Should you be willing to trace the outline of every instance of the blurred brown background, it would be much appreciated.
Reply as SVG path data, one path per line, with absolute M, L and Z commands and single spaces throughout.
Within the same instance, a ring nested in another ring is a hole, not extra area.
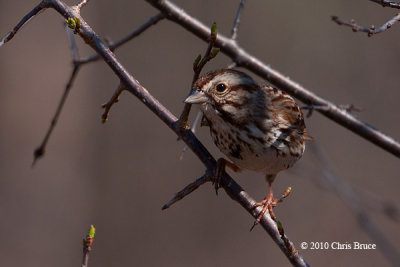
M 232 201 L 222 190 L 217 198 L 209 183 L 167 211 L 161 211 L 161 206 L 186 184 L 203 174 L 205 168 L 189 150 L 179 161 L 183 145 L 169 129 L 132 95 L 124 92 L 119 103 L 113 107 L 109 121 L 103 125 L 100 119 L 102 113 L 101 104 L 108 101 L 119 81 L 103 61 L 87 65 L 80 72 L 47 149 L 47 154 L 32 168 L 33 151 L 40 143 L 48 127 L 71 71 L 71 55 L 60 15 L 52 10 L 47 10 L 32 21 L 9 43 L 0 49 L 0 266 L 79 266 L 81 259 L 81 241 L 91 223 L 97 230 L 93 251 L 90 256 L 89 266 L 282 266 L 289 264 L 283 254 L 260 227 L 249 233 L 253 220 L 237 203 Z M 248 0 L 243 14 L 238 41 L 250 53 L 321 96 L 338 104 L 352 104 L 365 108 L 358 116 L 393 137 L 400 138 L 399 109 L 400 86 L 399 65 L 400 23 L 386 32 L 370 38 L 330 22 L 330 15 L 337 15 L 344 19 L 354 18 L 362 25 L 380 25 L 395 15 L 396 10 L 381 7 L 367 0 L 301 1 L 254 1 Z M 306 121 L 310 135 L 314 138 L 301 161 L 291 170 L 280 174 L 274 185 L 275 192 L 281 192 L 288 186 L 293 186 L 293 194 L 275 210 L 290 238 L 298 248 L 302 241 L 377 243 L 362 230 L 347 203 L 319 182 L 325 167 L 315 156 L 310 148 L 315 145 L 324 151 L 336 172 L 361 195 L 369 216 L 399 252 L 400 224 L 381 213 L 380 201 L 399 204 L 399 159 L 316 113 Z M 180 112 L 192 78 L 191 66 L 194 58 L 206 48 L 205 43 L 172 22 L 163 21 L 117 51 L 117 56 L 132 74 L 156 97 L 177 116 Z M 116 41 L 159 12 L 144 1 L 119 1 L 91 0 L 81 14 L 99 35 Z M 378 247 L 374 250 L 299 250 L 312 266 L 391 266 Z M 217 22 L 221 33 L 229 35 L 239 1 L 180 1 L 175 2 L 206 24 Z M 35 0 L 15 1 L 0 0 L 0 36 L 5 34 L 40 1 Z M 267 188 L 262 175 L 245 172 L 234 177 L 256 200 L 264 197 Z M 207 128 L 200 128 L 198 136 L 216 157 L 222 156 L 212 143 Z M 231 62 L 226 56 L 220 54 L 206 69 L 220 68 Z M 78 38 L 81 56 L 90 55 L 94 52 Z

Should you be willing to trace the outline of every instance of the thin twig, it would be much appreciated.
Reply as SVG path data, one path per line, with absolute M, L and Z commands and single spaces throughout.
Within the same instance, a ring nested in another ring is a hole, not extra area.
M 64 92 L 60 100 L 55 113 L 52 119 L 49 127 L 42 142 L 39 147 L 34 150 L 34 159 L 32 164 L 32 168 L 39 159 L 44 156 L 46 149 L 47 144 L 52 133 L 54 129 L 57 124 L 59 117 L 70 92 L 71 88 L 81 66 L 75 63 L 77 58 L 79 58 L 79 53 L 72 30 L 66 26 L 65 26 L 68 38 L 73 59 L 73 68 L 67 84 L 65 88 Z
M 79 65 L 76 63 L 79 59 L 79 50 L 76 43 L 75 37 L 72 30 L 65 24 L 65 28 L 67 35 L 68 40 L 72 58 L 72 63 L 75 65 Z
M 102 115 L 102 122 L 105 123 L 108 119 L 110 110 L 113 105 L 119 101 L 120 94 L 125 90 L 125 87 L 121 82 L 108 102 L 102 105 L 102 108 L 104 108 L 104 112 Z
M 199 109 L 198 112 L 193 123 L 192 124 L 190 130 L 195 134 L 196 131 L 199 124 L 200 124 L 202 117 L 202 113 Z M 181 157 L 180 155 L 180 160 L 183 160 L 184 153 L 187 151 L 188 147 L 186 144 L 185 144 L 182 150 Z
M 164 19 L 164 15 L 160 13 L 152 17 L 138 28 L 126 36 L 117 41 L 113 42 L 109 44 L 109 50 L 114 51 L 119 47 L 123 45 L 138 36 L 144 32 L 152 26 L 156 24 L 161 20 Z M 83 65 L 97 60 L 101 58 L 100 57 L 97 53 L 93 55 L 83 59 L 81 59 L 76 63 Z
M 330 107 L 328 106 L 324 106 L 313 105 L 309 106 L 302 106 L 301 109 L 304 110 L 308 110 L 306 117 L 308 118 L 312 116 L 314 110 L 327 111 L 328 111 Z M 346 104 L 344 105 L 338 105 L 339 108 L 346 111 L 347 112 L 351 113 L 354 112 L 361 112 L 363 109 L 356 106 L 352 104 Z
M 40 146 L 34 150 L 34 159 L 32 165 L 33 167 L 39 158 L 40 159 L 45 153 L 47 144 L 56 125 L 72 86 L 73 82 L 77 75 L 82 65 L 92 62 L 100 58 L 99 54 L 96 54 L 83 60 L 79 58 L 79 52 L 76 44 L 74 35 L 72 30 L 66 25 L 65 25 L 72 55 L 73 62 L 73 69 L 63 95 L 60 101 L 48 130 Z M 161 13 L 151 18 L 137 29 L 125 37 L 118 41 L 109 45 L 110 49 L 114 50 L 141 34 L 151 26 L 155 24 L 164 17 Z M 112 104 L 107 106 L 102 116 L 102 121 L 104 122 L 107 120 L 109 111 L 112 105 Z
M 164 210 L 170 207 L 174 204 L 188 195 L 194 191 L 198 188 L 203 184 L 207 182 L 211 181 L 210 175 L 206 174 L 204 175 L 188 185 L 183 189 L 174 195 L 174 197 L 165 204 L 162 208 L 162 210 Z
M 185 142 L 204 164 L 208 170 L 213 171 L 216 166 L 216 161 L 207 150 L 189 129 L 183 129 L 179 126 L 177 118 L 157 100 L 128 72 L 116 58 L 114 54 L 108 49 L 106 45 L 93 30 L 74 9 L 68 6 L 63 2 L 59 0 L 47 0 L 53 8 L 66 18 L 78 16 L 81 23 L 79 32 L 78 33 L 84 40 L 90 46 L 102 56 L 104 60 L 119 78 L 121 82 L 125 85 L 127 90 L 133 94 L 151 110 Z M 248 195 L 230 176 L 224 173 L 221 179 L 221 185 L 229 195 L 233 199 L 237 201 L 254 217 L 258 216 L 259 208 L 254 209 L 255 200 Z M 280 235 L 275 222 L 274 222 L 267 213 L 262 219 L 260 223 L 294 266 L 309 266 L 300 254 L 293 255 L 286 247 Z
M 228 69 L 232 69 L 238 66 L 237 65 L 235 62 L 233 62 L 229 64 L 226 68 Z
M 79 10 L 83 8 L 81 7 L 83 7 L 87 4 L 89 0 L 82 0 L 81 2 L 77 4 L 77 7 Z
M 53 131 L 57 123 L 63 107 L 65 103 L 71 88 L 74 80 L 79 70 L 79 66 L 75 65 L 71 73 L 70 77 L 63 94 L 58 105 L 56 112 L 52 120 L 50 125 L 42 142 L 39 147 L 36 148 L 34 152 L 34 159 L 32 164 L 32 168 L 34 166 L 38 159 L 40 159 L 45 154 L 46 146 Z
M 343 25 L 349 27 L 354 31 L 352 32 L 363 32 L 367 33 L 367 36 L 370 37 L 374 35 L 382 32 L 386 30 L 391 28 L 396 22 L 400 21 L 400 13 L 398 13 L 398 14 L 382 25 L 381 27 L 377 28 L 376 29 L 374 25 L 369 26 L 371 27 L 366 27 L 358 25 L 354 20 L 350 20 L 349 22 L 344 21 L 340 19 L 336 16 L 332 16 L 331 19 L 339 25 Z
M 241 1 L 238 8 L 234 22 L 232 29 L 231 38 L 232 40 L 236 40 L 237 36 L 238 29 L 240 22 L 240 17 L 244 7 L 246 0 L 241 0 Z
M 371 1 L 379 4 L 383 6 L 384 7 L 389 7 L 393 8 L 400 9 L 400 3 L 399 3 L 395 1 L 387 0 L 369 0 Z
M 81 267 L 86 267 L 88 266 L 89 254 L 92 249 L 92 245 L 94 240 L 95 230 L 94 226 L 92 224 L 85 239 L 83 239 L 83 254 Z
M 195 60 L 193 66 L 193 70 L 194 72 L 191 85 L 190 92 L 191 92 L 193 85 L 197 79 L 198 79 L 201 72 L 206 63 L 216 56 L 219 50 L 213 50 L 214 45 L 217 38 L 216 25 L 215 21 L 213 25 L 212 25 L 210 34 L 209 38 L 209 42 L 205 53 L 203 57 L 202 58 L 200 54 Z M 179 123 L 180 121 L 180 127 L 185 128 L 187 128 L 188 124 L 188 119 L 191 108 L 191 104 L 189 103 L 185 103 L 184 106 L 183 110 L 180 116 Z
M 348 112 L 339 108 L 331 102 L 322 98 L 276 70 L 265 64 L 255 57 L 249 54 L 235 42 L 219 33 L 215 46 L 220 47 L 221 51 L 237 63 L 237 65 L 247 69 L 260 76 L 279 88 L 285 91 L 308 105 L 328 106 L 327 111 L 319 110 L 319 112 L 346 128 L 350 130 L 396 156 L 400 158 L 400 143 L 393 138 L 383 133 L 367 123 L 360 120 Z M 180 7 L 167 0 L 162 1 L 152 0 L 145 0 L 156 8 L 163 12 L 168 19 L 180 25 L 203 40 L 208 42 L 209 31 L 208 27 L 187 13 Z
M 12 39 L 19 30 L 25 25 L 36 15 L 44 9 L 48 7 L 48 4 L 43 1 L 34 8 L 26 15 L 22 18 L 20 22 L 13 28 L 13 30 L 6 34 L 0 41 L 0 47 Z

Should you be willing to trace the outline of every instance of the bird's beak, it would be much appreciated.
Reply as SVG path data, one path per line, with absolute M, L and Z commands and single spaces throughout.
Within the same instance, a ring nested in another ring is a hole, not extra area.
M 186 98 L 184 102 L 186 103 L 193 104 L 200 104 L 205 103 L 208 99 L 208 98 L 204 93 L 204 92 L 199 89 L 201 88 L 194 88 L 189 96 Z

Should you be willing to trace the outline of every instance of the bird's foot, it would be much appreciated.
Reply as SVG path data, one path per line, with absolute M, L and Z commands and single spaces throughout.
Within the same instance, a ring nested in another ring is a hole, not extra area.
M 252 231 L 255 226 L 259 223 L 266 212 L 268 210 L 269 213 L 272 219 L 277 223 L 277 219 L 273 211 L 273 209 L 277 204 L 278 203 L 282 202 L 285 198 L 289 196 L 291 192 L 291 187 L 288 187 L 281 196 L 280 198 L 274 198 L 271 187 L 268 194 L 265 198 L 265 199 L 260 202 L 255 203 L 253 207 L 253 208 L 262 207 L 262 209 L 258 216 L 254 222 L 252 227 L 251 227 L 250 231 Z

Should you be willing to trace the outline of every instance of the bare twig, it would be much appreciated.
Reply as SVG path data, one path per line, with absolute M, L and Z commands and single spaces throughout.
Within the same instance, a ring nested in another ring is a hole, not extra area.
M 79 58 L 79 52 L 75 40 L 74 36 L 71 30 L 68 26 L 65 26 L 68 38 L 73 59 L 73 68 L 63 94 L 60 100 L 55 113 L 51 121 L 51 123 L 40 146 L 35 149 L 34 154 L 34 159 L 32 164 L 32 168 L 39 159 L 45 154 L 47 144 L 52 133 L 54 129 L 57 124 L 59 117 L 70 92 L 71 88 L 81 66 L 75 63 L 77 58 Z
M 231 38 L 232 40 L 236 40 L 237 36 L 238 29 L 240 22 L 240 17 L 244 7 L 246 0 L 241 0 L 241 1 L 238 8 L 234 22 L 232 29 Z
M 83 7 L 87 4 L 89 0 L 82 0 L 81 2 L 77 4 L 77 7 L 79 10 L 83 8 L 81 7 Z
M 301 109 L 304 110 L 308 110 L 306 117 L 308 118 L 312 116 L 314 110 L 317 110 L 328 111 L 330 107 L 328 106 L 324 106 L 313 105 L 309 106 L 302 106 Z M 363 109 L 355 106 L 356 105 L 350 104 L 346 104 L 344 105 L 338 105 L 339 108 L 344 110 L 348 112 L 348 113 L 357 112 L 361 112 L 362 110 Z
M 73 66 L 74 65 L 80 65 L 76 62 L 79 60 L 79 50 L 76 43 L 74 34 L 73 33 L 71 29 L 65 24 L 65 28 L 67 35 L 67 36 L 69 43 L 72 59 Z
M 83 254 L 81 267 L 86 267 L 88 266 L 89 254 L 92 249 L 92 245 L 94 240 L 95 230 L 94 226 L 92 224 L 89 229 L 88 233 L 85 239 L 83 239 Z
M 387 0 L 369 0 L 371 1 L 379 4 L 383 6 L 384 7 L 389 7 L 393 8 L 400 9 L 400 3 L 399 3 L 395 1 Z
M 217 38 L 217 27 L 215 22 L 214 22 L 211 28 L 209 39 L 209 43 L 205 53 L 203 57 L 202 58 L 200 54 L 194 61 L 193 68 L 194 74 L 192 80 L 190 92 L 191 92 L 193 85 L 197 79 L 198 79 L 201 72 L 206 63 L 216 56 L 219 51 L 220 50 L 213 49 L 214 45 Z M 189 103 L 185 103 L 183 110 L 180 116 L 179 123 L 180 121 L 180 127 L 185 128 L 187 128 L 188 124 L 188 118 L 191 108 L 191 104 Z
M 66 18 L 76 18 L 80 20 L 80 25 L 78 33 L 84 40 L 89 45 L 102 56 L 104 60 L 119 78 L 121 82 L 125 85 L 127 90 L 133 94 L 151 110 L 183 140 L 187 144 L 203 163 L 209 171 L 215 170 L 216 162 L 212 156 L 189 129 L 183 129 L 179 126 L 177 118 L 159 102 L 135 79 L 128 72 L 117 59 L 107 46 L 84 20 L 75 9 L 68 6 L 63 2 L 59 0 L 43 0 L 48 4 Z M 250 213 L 255 217 L 260 212 L 259 208 L 253 209 L 255 201 L 228 175 L 225 172 L 221 178 L 221 184 L 230 197 L 237 201 Z M 294 266 L 308 266 L 303 257 L 299 254 L 293 255 L 286 247 L 282 239 L 275 223 L 267 213 L 262 219 L 260 223 Z
M 393 245 L 385 236 L 381 231 L 379 226 L 375 225 L 372 220 L 368 210 L 366 210 L 362 204 L 358 194 L 354 191 L 352 187 L 345 182 L 344 179 L 337 175 L 333 169 L 332 164 L 328 159 L 327 155 L 322 150 L 319 145 L 313 145 L 309 146 L 315 157 L 315 165 L 322 171 L 322 175 L 317 175 L 315 176 L 325 184 L 343 200 L 355 216 L 362 229 L 374 240 L 379 248 L 388 260 L 396 267 L 400 261 L 400 256 Z
M 202 117 L 202 113 L 199 109 L 195 119 L 192 124 L 190 130 L 195 134 L 197 128 L 201 121 Z M 180 160 L 182 160 L 185 152 L 186 152 L 188 148 L 189 147 L 185 144 L 182 150 L 181 157 L 180 155 Z
M 85 59 L 80 59 L 78 49 L 76 44 L 74 35 L 72 30 L 66 25 L 65 27 L 66 29 L 72 55 L 73 70 L 72 71 L 70 77 L 58 106 L 55 114 L 52 120 L 48 130 L 40 146 L 34 150 L 34 159 L 32 165 L 33 167 L 39 158 L 40 159 L 45 153 L 47 144 L 56 125 L 59 117 L 61 113 L 70 91 L 73 83 L 82 65 L 92 62 L 100 58 L 99 53 Z M 150 27 L 160 21 L 164 17 L 161 13 L 151 18 L 137 29 L 125 37 L 118 41 L 109 45 L 110 50 L 114 50 L 136 37 L 138 36 Z M 109 111 L 113 103 L 110 104 L 105 106 L 105 111 L 102 116 L 102 121 L 105 122 L 108 117 Z
M 22 18 L 20 22 L 13 28 L 13 30 L 6 34 L 0 41 L 0 47 L 12 39 L 18 31 L 36 15 L 41 11 L 49 6 L 48 5 L 45 1 L 43 1 L 34 8 L 26 15 Z
M 279 88 L 285 91 L 308 105 L 329 106 L 328 110 L 319 110 L 322 114 L 348 129 L 368 140 L 378 146 L 400 158 L 400 143 L 396 140 L 357 118 L 345 110 L 341 109 L 331 102 L 320 97 L 294 81 L 265 64 L 255 57 L 249 54 L 235 42 L 219 33 L 215 46 L 220 47 L 221 51 L 235 61 L 237 65 L 247 69 L 267 80 Z M 145 0 L 156 8 L 163 12 L 168 19 L 180 25 L 203 40 L 207 41 L 209 35 L 209 31 L 208 27 L 187 13 L 181 8 L 167 0 L 162 1 L 154 0 Z
M 107 120 L 108 119 L 110 110 L 113 105 L 119 101 L 119 97 L 121 93 L 125 90 L 125 85 L 124 87 L 123 83 L 120 83 L 118 87 L 108 102 L 102 105 L 102 108 L 104 108 L 104 112 L 102 115 L 102 121 L 104 124 Z
M 35 149 L 34 154 L 34 159 L 32 164 L 32 168 L 34 166 L 38 159 L 39 159 L 45 154 L 46 146 L 53 131 L 57 123 L 63 107 L 68 96 L 74 80 L 79 70 L 79 66 L 75 65 L 71 73 L 70 77 L 63 94 L 58 106 L 55 114 L 52 120 L 48 130 L 40 146 Z
M 398 14 L 378 28 L 375 28 L 374 24 L 369 27 L 364 27 L 357 24 L 354 20 L 350 20 L 349 22 L 344 21 L 340 19 L 336 16 L 332 16 L 331 19 L 339 25 L 342 25 L 350 27 L 353 31 L 354 32 L 363 32 L 367 33 L 368 37 L 370 37 L 374 35 L 382 32 L 386 30 L 391 28 L 396 22 L 400 21 L 400 13 L 398 13 Z
M 141 34 L 152 26 L 156 24 L 165 17 L 162 13 L 160 13 L 152 17 L 146 22 L 132 32 L 126 36 L 115 42 L 110 43 L 108 48 L 112 51 L 114 51 L 119 47 L 123 45 Z M 97 60 L 101 58 L 100 57 L 97 53 L 93 55 L 83 59 L 78 60 L 78 64 L 82 64 L 81 65 L 89 63 Z
M 238 66 L 237 65 L 235 62 L 233 62 L 229 64 L 226 68 L 228 69 L 232 69 Z
M 165 204 L 162 208 L 162 210 L 164 210 L 170 207 L 174 204 L 188 195 L 194 191 L 198 188 L 203 184 L 207 182 L 211 181 L 211 175 L 206 174 L 204 175 L 188 185 L 183 189 L 177 193 L 176 193 L 174 197 Z

